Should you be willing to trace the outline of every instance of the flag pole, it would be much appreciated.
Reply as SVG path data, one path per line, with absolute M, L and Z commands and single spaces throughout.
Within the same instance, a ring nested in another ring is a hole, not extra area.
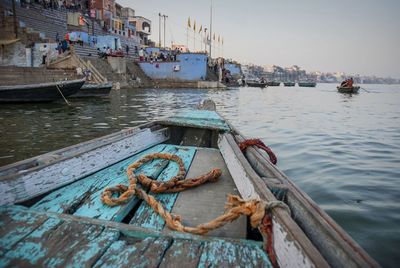
M 210 11 L 210 42 L 209 47 L 210 59 L 212 56 L 212 8 L 213 0 L 211 0 Z

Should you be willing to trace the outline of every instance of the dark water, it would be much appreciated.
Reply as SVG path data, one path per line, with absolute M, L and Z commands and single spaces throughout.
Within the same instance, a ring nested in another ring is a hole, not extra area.
M 365 87 L 370 93 L 361 90 L 359 95 L 345 95 L 337 93 L 334 84 L 321 84 L 314 88 L 299 88 L 271 87 L 266 89 L 244 88 L 222 91 L 208 90 L 123 90 L 113 93 L 109 99 L 73 100 L 73 107 L 68 107 L 62 103 L 10 105 L 0 105 L 0 166 L 103 135 L 150 120 L 173 114 L 179 109 L 194 105 L 204 98 L 214 98 L 220 112 L 224 115 L 248 137 L 261 137 L 277 154 L 279 167 L 326 211 L 365 249 L 385 267 L 396 267 L 400 261 L 400 86 L 369 85 Z

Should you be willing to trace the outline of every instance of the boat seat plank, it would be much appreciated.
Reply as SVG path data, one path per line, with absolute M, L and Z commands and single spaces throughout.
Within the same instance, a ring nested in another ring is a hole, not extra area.
M 157 230 L 162 230 L 166 222 L 157 214 L 154 211 L 147 203 L 142 203 L 129 223 L 134 225 Z M 178 156 L 182 159 L 186 170 L 188 170 L 191 164 L 196 151 L 196 149 L 191 147 L 177 147 L 179 148 L 176 154 Z M 166 211 L 171 211 L 172 207 L 173 206 L 178 195 L 178 193 L 171 193 L 167 194 L 154 194 L 155 199 L 161 203 Z M 159 181 L 165 181 L 169 180 L 178 173 L 179 168 L 177 163 L 171 161 L 167 167 L 160 175 L 157 179 Z
M 264 267 L 273 268 L 269 260 L 264 251 L 263 251 L 258 247 L 243 245 L 239 245 L 225 241 L 214 241 L 212 242 L 205 242 L 203 251 L 199 262 L 198 267 Z
M 27 210 L 16 211 L 8 207 L 0 207 L 0 256 L 4 254 L 8 250 L 12 248 L 16 243 L 31 233 L 49 218 L 45 215 L 38 215 Z
M 170 245 L 173 239 L 169 238 L 156 238 L 148 237 L 142 240 L 137 240 L 130 243 L 126 241 L 120 240 L 114 242 L 97 262 L 94 266 L 94 268 L 99 267 L 147 267 L 158 267 L 159 263 L 162 261 L 164 253 Z
M 162 122 L 171 125 L 183 126 L 187 127 L 202 128 L 217 130 L 224 131 L 229 131 L 230 129 L 228 125 L 225 121 L 218 113 L 214 111 L 200 110 L 194 110 L 192 111 L 186 111 L 167 118 L 167 119 L 160 121 Z
M 127 183 L 128 181 L 126 174 L 126 169 L 128 165 L 138 160 L 149 153 L 159 152 L 165 150 L 169 151 L 173 149 L 164 145 L 157 145 L 153 147 L 135 155 L 129 158 L 97 172 L 82 179 L 59 189 L 49 194 L 32 206 L 32 208 L 47 211 L 62 213 L 73 214 L 96 193 L 100 192 L 107 186 L 108 186 L 120 183 Z
M 207 173 L 213 168 L 219 168 L 223 171 L 221 177 L 215 183 L 207 183 L 180 193 L 171 212 L 181 216 L 185 225 L 195 226 L 199 224 L 207 222 L 223 214 L 227 196 L 227 194 L 232 194 L 237 195 L 239 194 L 231 175 L 226 165 L 220 152 L 215 149 L 211 149 L 199 148 L 197 151 L 187 176 L 191 178 Z M 209 233 L 208 235 L 221 237 L 242 238 L 246 238 L 246 217 L 241 217 L 235 221 Z
M 64 222 L 63 220 L 55 218 L 49 218 L 44 223 L 31 233 L 13 246 L 13 248 L 6 252 L 0 260 L 0 266 L 17 267 L 64 267 L 72 264 L 76 267 L 91 267 L 95 262 L 103 253 L 108 246 L 120 236 L 119 231 L 98 225 L 94 225 L 75 222 Z
M 135 226 L 121 223 L 76 216 L 35 210 L 13 205 L 15 206 L 0 207 L 0 219 L 9 219 L 3 227 L 10 231 L 20 228 L 21 219 L 29 216 L 30 220 L 26 220 L 26 226 L 30 226 L 33 231 L 9 248 L 0 257 L 0 267 L 102 267 L 174 267 L 178 265 L 186 267 L 206 266 L 228 266 L 239 265 L 245 267 L 270 267 L 267 255 L 261 248 L 263 243 L 234 239 L 225 239 L 201 236 L 196 236 L 176 232 L 148 230 Z M 37 219 L 45 220 L 41 225 L 37 226 Z

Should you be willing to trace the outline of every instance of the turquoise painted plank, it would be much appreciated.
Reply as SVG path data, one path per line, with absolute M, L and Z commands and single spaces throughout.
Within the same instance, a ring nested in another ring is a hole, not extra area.
M 123 161 L 117 163 L 105 169 L 99 171 L 76 182 L 61 188 L 60 189 L 49 194 L 33 206 L 33 208 L 47 211 L 70 214 L 76 205 L 82 203 L 88 196 L 88 194 L 92 193 L 104 188 L 104 186 L 109 184 L 114 178 L 113 176 L 120 176 L 125 174 L 127 166 L 131 163 L 150 153 L 157 152 L 164 149 L 166 145 L 157 145 L 131 157 Z M 109 174 L 105 171 L 112 169 L 115 173 Z
M 109 268 L 118 267 L 157 267 L 162 260 L 165 252 L 173 240 L 169 238 L 146 238 L 144 239 L 128 243 L 125 241 L 120 240 L 113 243 L 97 262 L 94 266 L 94 268 L 101 267 L 111 267 Z
M 213 111 L 199 110 L 194 110 L 192 111 L 184 111 L 166 119 L 165 121 L 172 124 L 204 128 L 209 128 L 218 129 L 226 131 L 229 131 L 230 129 L 228 125 L 223 118 L 221 118 L 219 114 Z
M 10 266 L 8 267 L 17 266 L 26 266 L 37 265 L 40 259 L 45 258 L 48 252 L 47 248 L 42 247 L 42 237 L 49 236 L 51 232 L 53 232 L 55 227 L 59 226 L 63 222 L 58 219 L 50 218 L 34 231 L 19 242 L 0 259 L 0 267 Z
M 140 200 L 134 196 L 128 203 L 121 206 L 110 207 L 103 204 L 100 198 L 104 188 L 120 184 L 128 185 L 128 178 L 126 174 L 127 166 L 151 152 L 148 152 L 139 156 L 136 160 L 126 161 L 124 166 L 115 168 L 111 167 L 98 172 L 101 173 L 101 177 L 108 177 L 113 179 L 107 181 L 107 184 L 101 184 L 103 186 L 91 192 L 87 199 L 76 211 L 74 215 L 114 221 L 121 221 L 137 203 Z M 162 171 L 168 164 L 168 160 L 154 160 L 151 162 L 147 163 L 139 168 L 135 174 L 143 174 L 156 179 Z M 172 145 L 165 145 L 164 148 L 160 147 L 158 152 L 175 154 L 176 148 Z
M 7 250 L 11 249 L 14 245 L 22 239 L 30 234 L 38 227 L 44 223 L 48 218 L 46 215 L 39 215 L 26 210 L 24 207 L 14 206 L 5 206 L 0 208 L 0 256 L 4 254 Z
M 79 207 L 83 203 L 89 198 L 91 194 L 100 191 L 112 183 L 114 179 L 118 177 L 125 178 L 126 171 L 126 167 L 130 164 L 138 160 L 147 154 L 162 151 L 165 147 L 165 145 L 157 145 L 155 146 L 107 168 L 99 171 L 76 182 L 61 188 L 51 193 L 35 204 L 32 208 L 46 211 L 71 214 L 75 212 Z
M 241 245 L 222 240 L 219 241 L 207 242 L 204 243 L 204 247 L 198 265 L 199 268 L 208 267 L 264 267 L 273 268 L 266 254 L 260 247 L 252 245 Z
M 77 222 L 65 222 L 56 218 L 50 218 L 32 233 L 19 242 L 0 259 L 0 267 L 8 266 L 9 267 L 24 267 L 28 266 L 43 267 L 91 267 L 113 242 L 117 240 L 120 234 L 117 230 L 96 225 L 84 224 Z
M 178 263 L 180 267 L 197 267 L 201 254 L 203 246 L 201 242 L 197 241 L 178 239 L 174 239 L 172 244 L 165 253 L 159 268 L 176 267 Z
M 136 212 L 130 223 L 137 226 L 159 230 L 162 230 L 166 222 L 157 214 L 153 210 L 147 203 L 142 203 Z M 164 207 L 167 211 L 171 211 L 177 197 L 178 193 L 163 194 L 159 194 L 149 193 L 154 195 L 156 200 L 158 200 Z M 188 171 L 195 154 L 196 149 L 192 147 L 187 148 L 179 147 L 178 152 L 175 154 L 182 158 L 186 170 Z M 174 162 L 170 162 L 168 166 L 160 175 L 157 179 L 159 181 L 165 181 L 169 180 L 176 175 L 179 169 L 178 164 Z

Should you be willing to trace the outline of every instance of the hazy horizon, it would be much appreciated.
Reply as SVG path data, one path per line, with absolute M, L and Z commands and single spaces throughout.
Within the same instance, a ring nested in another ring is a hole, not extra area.
M 314 0 L 292 1 L 287 0 L 275 1 L 243 1 L 213 0 L 213 32 L 222 36 L 224 40 L 224 57 L 244 62 L 249 62 L 259 65 L 277 65 L 285 67 L 297 65 L 308 71 L 337 72 L 344 72 L 349 74 L 372 75 L 387 77 L 400 78 L 400 36 L 399 32 L 400 20 L 398 13 L 400 9 L 400 1 L 391 0 L 379 1 L 368 0 L 340 1 Z M 166 35 L 167 47 L 173 42 L 186 45 L 186 27 L 188 17 L 196 21 L 197 29 L 201 26 L 209 28 L 210 0 L 189 2 L 181 0 L 172 0 L 168 1 L 152 0 L 143 1 L 133 0 L 116 0 L 119 4 L 133 8 L 138 16 L 143 16 L 152 20 L 152 34 L 150 38 L 157 43 L 159 39 L 158 24 L 158 12 L 168 15 Z M 189 41 L 189 46 L 193 49 L 193 32 Z M 196 48 L 200 47 L 200 35 L 198 35 Z

